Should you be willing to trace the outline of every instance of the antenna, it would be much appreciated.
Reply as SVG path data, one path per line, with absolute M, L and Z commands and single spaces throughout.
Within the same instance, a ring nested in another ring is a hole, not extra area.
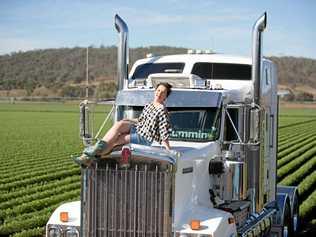
M 87 47 L 86 50 L 86 99 L 88 99 L 89 93 L 89 87 L 88 89 L 89 83 L 89 77 L 88 79 L 89 75 L 89 70 L 88 72 L 89 68 L 89 47 Z

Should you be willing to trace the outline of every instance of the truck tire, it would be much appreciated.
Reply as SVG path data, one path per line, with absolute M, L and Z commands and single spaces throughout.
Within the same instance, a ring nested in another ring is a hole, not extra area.
M 299 208 L 299 197 L 298 192 L 295 192 L 293 199 L 292 205 L 292 230 L 293 236 L 296 236 L 298 233 L 300 229 L 300 225 Z
M 291 212 L 290 203 L 288 202 L 287 201 L 285 207 L 284 211 L 283 224 L 282 233 L 282 237 L 293 237 L 293 233 L 292 229 L 293 229 L 292 225 Z
M 277 189 L 278 194 L 287 194 L 289 197 L 291 212 L 291 219 L 292 223 L 291 227 L 292 227 L 289 231 L 290 234 L 291 232 L 291 236 L 296 236 L 298 233 L 300 229 L 300 225 L 299 208 L 299 196 L 297 186 L 287 186 L 279 185 L 278 184 Z

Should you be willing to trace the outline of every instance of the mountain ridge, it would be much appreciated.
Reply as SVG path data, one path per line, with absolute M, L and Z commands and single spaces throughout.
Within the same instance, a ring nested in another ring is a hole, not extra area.
M 45 49 L 14 53 L 0 56 L 0 96 L 56 96 L 79 97 L 84 96 L 86 76 L 86 48 L 77 47 L 73 48 Z M 279 88 L 288 91 L 294 99 L 300 97 L 297 95 L 308 94 L 310 99 L 316 98 L 316 60 L 300 57 L 284 56 L 280 57 L 272 56 L 267 58 L 275 62 L 278 68 L 279 84 Z M 89 80 L 91 93 L 98 97 L 105 98 L 112 97 L 115 93 L 116 65 L 117 59 L 117 46 L 99 47 L 89 47 Z M 130 48 L 130 66 L 138 59 L 143 58 L 149 53 L 156 55 L 177 54 L 187 53 L 187 49 L 179 47 L 159 46 Z

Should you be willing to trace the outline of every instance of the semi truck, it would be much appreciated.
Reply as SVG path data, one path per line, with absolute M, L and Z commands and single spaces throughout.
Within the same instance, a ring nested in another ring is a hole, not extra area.
M 191 50 L 186 54 L 161 56 L 147 55 L 146 59 L 138 59 L 128 73 L 129 56 L 127 23 L 119 16 L 115 15 L 115 27 L 119 35 L 118 56 L 118 92 L 111 112 L 114 121 L 137 118 L 145 105 L 153 100 L 154 88 L 158 83 L 167 82 L 173 86 L 172 91 L 166 102 L 172 126 L 169 139 L 173 152 L 168 151 L 155 141 L 151 146 L 132 144 L 116 147 L 111 153 L 87 166 L 81 166 L 81 200 L 63 204 L 54 211 L 46 226 L 46 237 L 103 237 L 107 236 L 198 237 L 214 237 L 295 236 L 299 228 L 299 215 L 298 211 L 299 199 L 296 187 L 278 186 L 276 173 L 278 125 L 277 69 L 272 61 L 262 56 L 262 35 L 267 23 L 267 14 L 263 13 L 254 24 L 252 32 L 252 58 L 214 53 L 209 51 Z M 80 130 L 85 145 L 90 145 L 93 141 L 89 125 L 90 102 L 86 100 L 80 104 Z

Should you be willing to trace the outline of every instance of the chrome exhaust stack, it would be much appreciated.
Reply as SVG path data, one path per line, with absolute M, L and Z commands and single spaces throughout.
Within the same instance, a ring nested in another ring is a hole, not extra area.
M 128 29 L 127 25 L 124 21 L 120 16 L 116 14 L 115 17 L 115 27 L 117 31 L 119 34 L 118 55 L 118 60 L 117 64 L 118 68 L 118 90 L 121 90 L 127 87 L 128 71 L 129 58 L 128 37 Z
M 260 84 L 261 79 L 262 57 L 262 32 L 266 29 L 267 17 L 266 11 L 262 16 L 260 16 L 253 26 L 252 37 L 252 72 L 253 94 L 253 99 L 250 111 L 250 140 L 252 144 L 249 151 L 248 165 L 248 169 L 249 179 L 248 177 L 249 187 L 250 199 L 252 203 L 251 208 L 252 213 L 259 212 L 263 207 L 263 200 L 262 196 L 263 186 L 261 178 L 263 174 L 263 166 L 264 168 L 263 160 L 263 156 L 260 151 L 260 150 L 264 149 L 262 142 L 262 120 L 264 117 L 262 113 L 261 103 L 260 98 L 261 85 Z
M 260 101 L 260 84 L 262 57 L 262 32 L 265 30 L 267 21 L 267 13 L 265 12 L 255 23 L 253 27 L 252 38 L 252 80 L 254 92 L 253 97 L 253 102 L 258 105 L 259 105 Z

